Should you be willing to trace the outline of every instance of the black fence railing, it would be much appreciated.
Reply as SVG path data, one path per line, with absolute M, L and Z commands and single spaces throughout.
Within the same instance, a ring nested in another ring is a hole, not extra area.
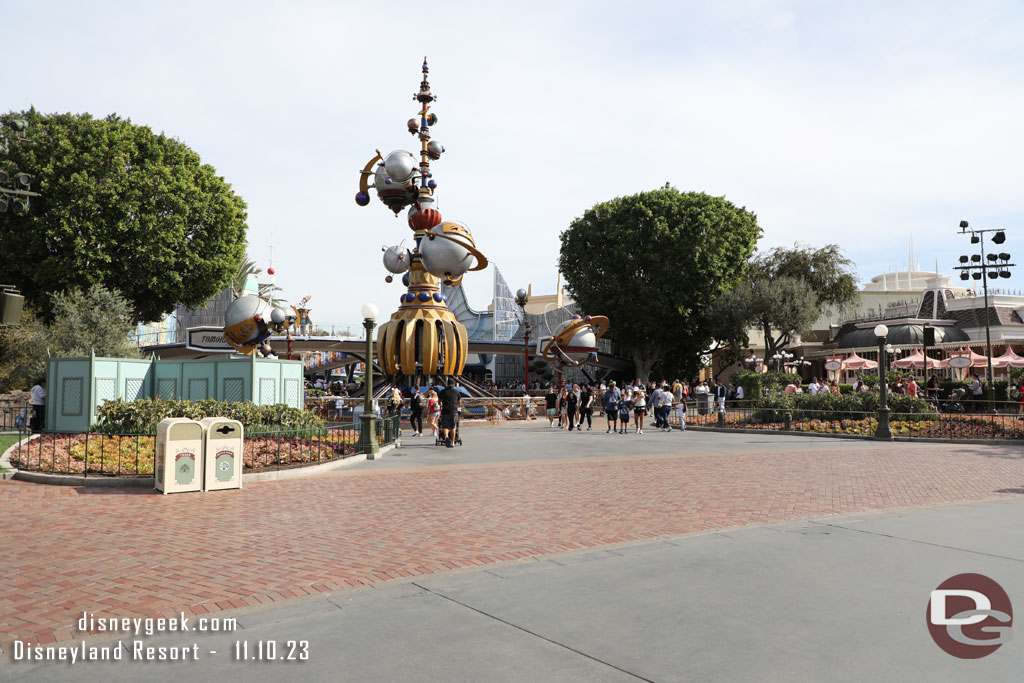
M 19 430 L 19 422 L 23 420 L 23 423 L 20 428 L 27 428 L 32 415 L 28 397 L 24 398 L 6 398 L 0 399 L 0 431 L 15 431 Z
M 154 435 L 89 433 L 81 434 L 53 434 L 31 435 L 26 431 L 20 431 L 20 441 L 11 457 L 11 464 L 19 469 L 44 473 L 89 476 L 153 476 L 156 440 Z M 353 423 L 328 427 L 252 432 L 245 433 L 243 445 L 244 472 L 255 472 L 311 466 L 349 457 L 358 453 L 359 425 Z
M 876 411 L 830 411 L 793 408 L 760 407 L 755 404 L 727 404 L 724 411 L 700 411 L 693 407 L 687 411 L 686 426 L 721 427 L 757 431 L 787 431 L 874 437 L 878 426 L 878 415 Z M 891 412 L 889 417 L 891 433 L 898 438 L 908 438 L 962 440 L 1024 440 L 1024 419 L 1018 413 L 1018 404 L 1000 403 L 995 413 L 925 412 Z M 678 428 L 679 420 L 674 411 L 670 416 L 670 423 Z
M 387 445 L 395 442 L 400 434 L 400 424 L 401 416 L 396 414 L 391 416 L 385 416 L 374 421 L 376 438 L 379 446 Z

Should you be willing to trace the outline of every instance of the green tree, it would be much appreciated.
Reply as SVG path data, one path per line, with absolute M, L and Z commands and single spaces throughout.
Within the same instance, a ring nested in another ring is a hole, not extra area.
M 245 252 L 246 205 L 212 167 L 201 163 L 199 155 L 179 141 L 113 115 L 97 120 L 86 114 L 41 114 L 33 110 L 12 112 L 0 117 L 5 124 L 18 117 L 28 121 L 28 140 L 10 144 L 7 152 L 0 152 L 0 170 L 27 172 L 34 177 L 32 189 L 39 192 L 26 215 L 0 215 L 0 272 L 21 290 L 45 320 L 52 320 L 51 294 L 99 284 L 120 289 L 131 304 L 134 321 L 157 320 L 177 303 L 198 307 L 228 284 Z
M 708 347 L 707 321 L 710 304 L 719 294 L 729 289 L 743 274 L 761 232 L 754 214 L 722 198 L 694 192 L 682 193 L 667 184 L 663 188 L 597 204 L 575 220 L 561 235 L 559 266 L 566 278 L 567 289 L 585 312 L 609 316 L 612 337 L 633 356 L 637 377 L 646 380 L 654 363 L 668 352 L 695 356 Z
M 773 355 L 790 343 L 795 335 L 807 331 L 824 310 L 847 311 L 859 298 L 855 274 L 851 269 L 854 263 L 843 256 L 838 246 L 833 244 L 817 249 L 796 245 L 792 248 L 780 247 L 752 259 L 747 277 L 717 302 L 719 309 L 732 308 L 729 319 L 734 320 L 738 316 L 763 333 L 765 341 L 765 363 Z
M 98 356 L 117 357 L 139 357 L 140 353 L 130 338 L 134 328 L 130 303 L 117 290 L 108 290 L 100 285 L 93 285 L 87 290 L 76 289 L 52 296 L 52 309 L 54 313 L 54 321 L 49 330 L 49 339 L 55 356 L 87 356 L 94 351 Z
M 13 390 L 28 390 L 38 378 L 44 376 L 46 367 L 46 357 L 49 331 L 47 327 L 34 313 L 31 309 L 25 309 L 20 324 L 12 326 L 0 326 L 0 394 Z
M 133 329 L 131 305 L 116 291 L 110 291 L 99 285 L 94 285 L 85 291 L 75 289 L 69 292 L 53 295 L 50 307 L 54 315 L 54 322 L 48 326 L 30 309 L 26 310 L 20 325 L 0 328 L 0 392 L 16 389 L 28 389 L 36 379 L 45 375 L 47 354 L 59 357 L 87 356 L 93 351 L 100 356 L 133 358 L 141 355 L 131 340 Z

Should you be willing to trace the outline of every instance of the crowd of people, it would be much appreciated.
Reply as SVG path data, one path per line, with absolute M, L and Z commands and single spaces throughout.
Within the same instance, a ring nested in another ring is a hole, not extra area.
M 648 415 L 652 416 L 654 428 L 667 432 L 673 430 L 669 418 L 675 413 L 681 430 L 685 430 L 685 417 L 690 390 L 688 383 L 677 380 L 670 385 L 666 382 L 646 384 L 636 381 L 625 383 L 620 387 L 615 381 L 586 384 L 568 384 L 560 388 L 550 385 L 544 397 L 546 414 L 550 428 L 582 431 L 585 422 L 587 431 L 593 430 L 594 418 L 603 414 L 607 422 L 606 433 L 625 434 L 632 427 L 634 433 L 643 435 Z

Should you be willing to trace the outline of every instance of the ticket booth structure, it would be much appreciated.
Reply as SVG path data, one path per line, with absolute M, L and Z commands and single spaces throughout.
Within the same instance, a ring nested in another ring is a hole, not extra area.
M 211 399 L 228 402 L 251 402 L 261 405 L 283 404 L 300 409 L 304 407 L 303 362 L 298 360 L 262 359 L 250 357 L 179 360 L 107 358 L 91 355 L 86 358 L 48 358 L 47 367 L 46 432 L 83 433 L 96 423 L 97 408 L 108 400 L 122 399 L 128 402 L 143 399 L 200 400 Z

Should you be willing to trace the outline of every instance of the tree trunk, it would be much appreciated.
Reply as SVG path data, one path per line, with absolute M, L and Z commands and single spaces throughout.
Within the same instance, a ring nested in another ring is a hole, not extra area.
M 651 369 L 655 361 L 654 359 L 646 356 L 634 355 L 634 361 L 636 373 L 636 378 L 646 384 L 648 382 Z

